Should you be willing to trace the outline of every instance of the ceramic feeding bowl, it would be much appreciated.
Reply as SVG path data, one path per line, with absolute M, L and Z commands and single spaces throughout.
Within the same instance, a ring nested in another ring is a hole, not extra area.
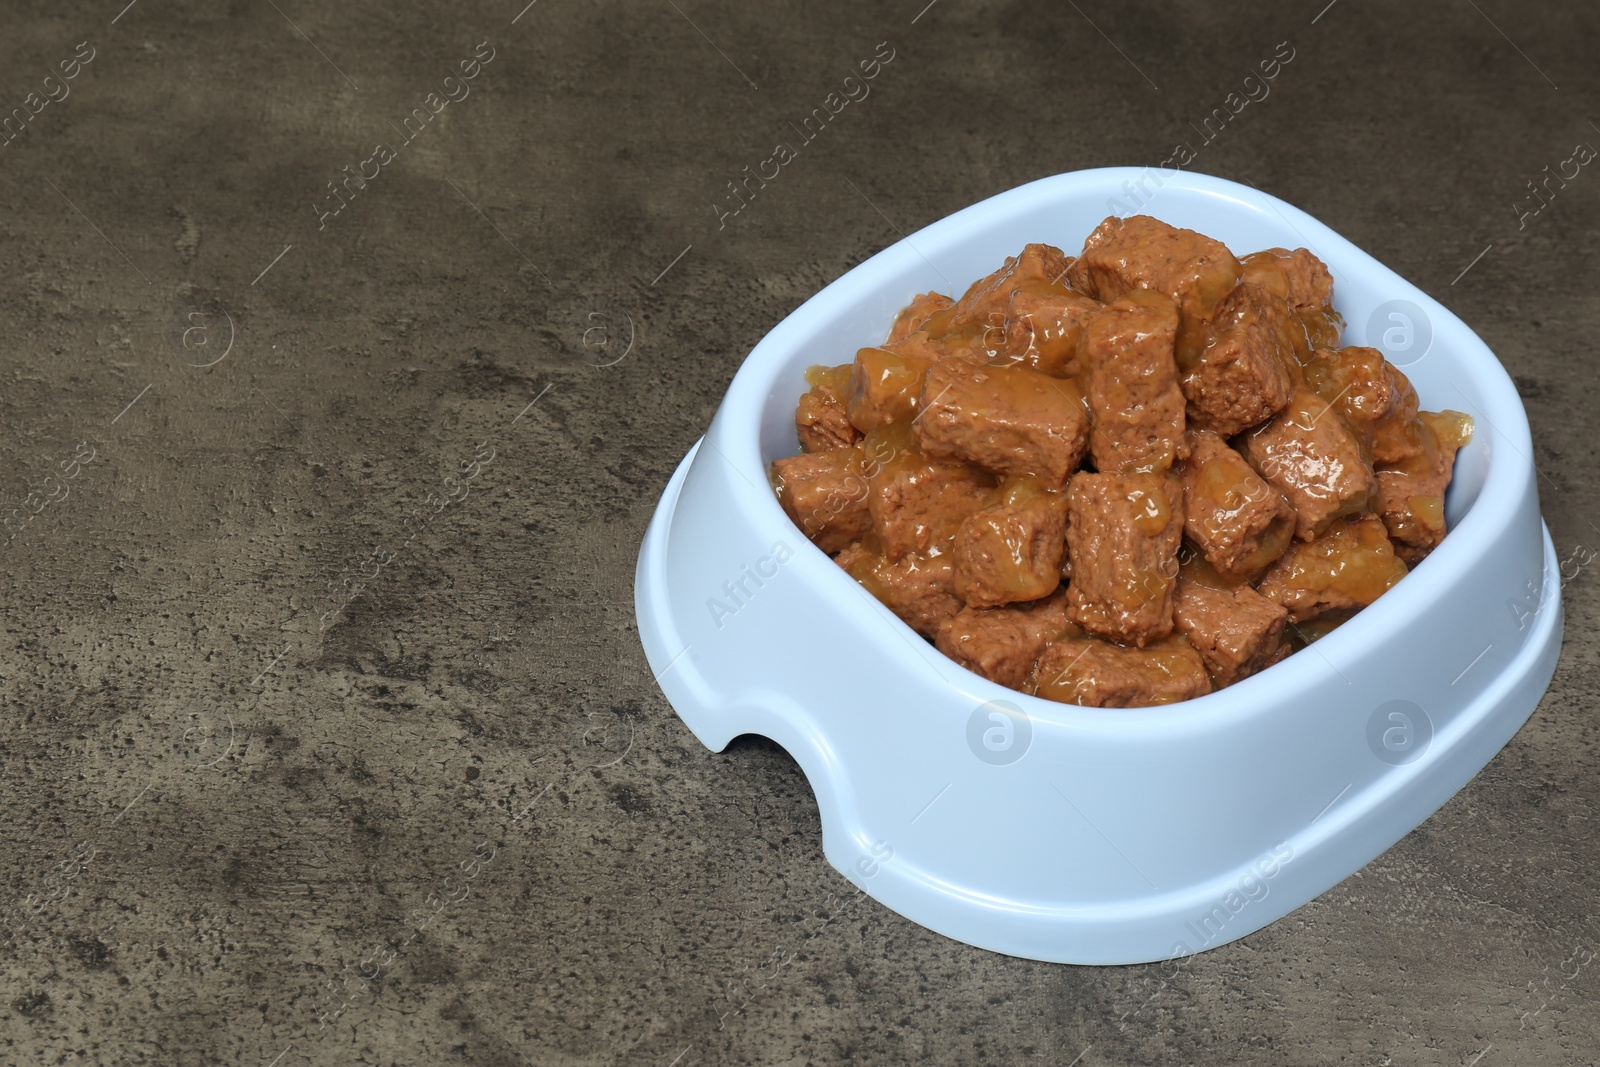
M 744 733 L 768 736 L 796 758 L 816 793 L 827 859 L 870 895 L 911 920 L 971 945 L 1045 961 L 1104 964 L 1170 959 L 1226 943 L 1272 922 L 1346 878 L 1422 822 L 1485 765 L 1530 715 L 1553 674 L 1563 630 L 1555 554 L 1540 517 L 1529 427 L 1513 383 L 1486 345 L 1450 311 L 1310 215 L 1246 186 L 1192 174 L 1103 168 L 1042 179 L 967 208 L 891 246 L 825 288 L 772 330 L 745 359 L 708 431 L 677 467 L 648 529 L 636 569 L 636 608 L 643 647 L 665 695 L 692 732 L 713 751 Z M 1412 379 L 1424 409 L 1454 408 L 1473 417 L 1476 433 L 1460 453 L 1445 505 L 1450 531 L 1437 549 L 1356 618 L 1275 666 L 1213 694 L 1161 707 L 1120 710 L 1058 704 L 999 686 L 943 657 L 807 540 L 781 509 L 767 480 L 769 463 L 798 451 L 792 416 L 809 364 L 840 362 L 883 339 L 897 309 L 930 288 L 956 295 L 1030 241 L 1074 250 L 1106 215 L 1138 212 L 1209 235 L 1236 251 L 1306 246 L 1330 267 L 1347 343 L 1377 346 Z

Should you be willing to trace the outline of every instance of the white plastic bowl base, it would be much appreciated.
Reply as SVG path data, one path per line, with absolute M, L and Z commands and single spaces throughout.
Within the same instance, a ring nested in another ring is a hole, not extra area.
M 956 294 L 1031 240 L 1074 250 L 1145 172 L 1118 168 L 1057 175 L 994 197 L 921 230 L 850 271 L 785 319 L 748 355 L 707 433 L 676 470 L 645 536 L 635 581 L 641 639 L 663 692 L 698 739 L 715 751 L 743 732 L 769 736 L 796 757 L 816 793 L 829 862 L 876 899 L 908 918 L 968 944 L 1037 960 L 1106 964 L 1165 960 L 1229 942 L 1278 918 L 1355 872 L 1434 812 L 1504 745 L 1531 713 L 1554 673 L 1562 626 L 1555 553 L 1540 520 L 1527 419 L 1511 381 L 1484 343 L 1450 312 L 1315 219 L 1251 188 L 1200 175 L 1172 174 L 1139 211 L 1217 238 L 1239 253 L 1272 246 L 1308 247 L 1331 266 L 1347 343 L 1387 347 L 1416 385 L 1424 408 L 1465 410 L 1477 422 L 1446 502 L 1452 530 L 1436 551 L 1375 605 L 1305 651 L 1227 690 L 1164 708 L 1112 710 L 1059 705 L 1000 687 L 942 657 L 805 539 L 782 512 L 766 481 L 770 461 L 796 452 L 792 415 L 807 365 L 848 361 L 857 348 L 881 341 L 897 308 L 929 288 Z M 1387 302 L 1410 302 L 1390 319 Z

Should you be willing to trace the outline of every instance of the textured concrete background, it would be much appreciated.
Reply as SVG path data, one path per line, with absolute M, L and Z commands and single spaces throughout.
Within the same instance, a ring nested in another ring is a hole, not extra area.
M 437 1064 L 986 1063 L 1593 1064 L 1600 1055 L 1594 627 L 1600 578 L 1578 562 L 1598 544 L 1594 433 L 1598 177 L 1587 167 L 1535 216 L 1527 184 L 1600 137 L 1592 6 L 1481 0 L 1391 7 L 1363 0 L 1282 4 L 710 3 L 311 4 L 303 0 L 10 4 L 0 19 L 0 109 L 37 109 L 0 153 L 0 582 L 5 604 L 0 659 L 0 1062 L 23 1064 Z M 946 941 L 864 900 L 823 910 L 850 886 L 822 860 L 814 797 L 784 752 L 754 740 L 708 754 L 677 721 L 652 682 L 634 630 L 631 590 L 636 547 L 658 494 L 754 341 L 824 283 L 907 232 L 992 193 L 1065 169 L 1159 161 L 1286 39 L 1296 57 L 1192 164 L 1300 204 L 1444 301 L 1483 335 L 1518 379 L 1533 424 L 1547 520 L 1568 570 L 1566 647 L 1551 692 L 1519 737 L 1441 812 L 1365 870 L 1275 925 L 1181 967 L 1075 968 L 1009 959 Z M 718 223 L 718 199 L 885 40 L 895 57 L 847 109 L 743 211 Z M 400 121 L 477 49 L 493 59 L 406 144 Z M 66 84 L 43 81 L 83 43 L 93 58 Z M 327 184 L 365 166 L 371 184 L 338 200 Z

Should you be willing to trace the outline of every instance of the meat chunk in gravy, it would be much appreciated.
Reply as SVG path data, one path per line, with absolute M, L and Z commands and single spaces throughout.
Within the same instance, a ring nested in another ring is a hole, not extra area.
M 1177 228 L 1148 216 L 1137 215 L 1125 219 L 1107 218 L 1090 234 L 1081 253 L 1066 272 L 1070 285 L 1104 302 L 1111 302 L 1136 289 L 1152 290 L 1170 296 L 1181 313 L 1176 350 L 1181 364 L 1187 366 L 1198 354 L 1205 340 L 1206 326 L 1222 301 L 1231 293 L 1241 278 L 1242 266 L 1222 243 L 1191 230 Z
M 772 483 L 780 504 L 793 522 L 823 551 L 832 554 L 864 535 L 872 526 L 868 503 L 868 483 L 863 473 L 863 455 L 859 448 L 845 448 L 784 458 L 774 462 L 771 471 Z
M 1088 421 L 1075 385 L 1020 366 L 984 367 L 951 357 L 934 365 L 926 374 L 914 427 L 918 444 L 929 456 L 964 459 L 999 474 L 1032 474 L 1050 488 L 1061 488 L 1083 459 L 1088 437 Z
M 1291 251 L 1280 248 L 1272 248 L 1246 256 L 1240 259 L 1244 281 L 1264 287 L 1286 302 L 1294 313 L 1327 311 L 1332 305 L 1333 278 L 1325 264 L 1307 249 L 1301 248 Z
M 1414 456 L 1421 447 L 1414 430 L 1415 422 L 1419 414 L 1419 400 L 1414 388 L 1407 377 L 1397 369 L 1389 366 L 1396 385 L 1396 395 L 1387 413 L 1373 426 L 1371 456 L 1376 465 L 1394 465 Z
M 925 375 L 935 362 L 935 356 L 903 341 L 894 345 L 860 349 L 854 361 L 846 404 L 848 418 L 857 429 L 865 433 L 890 425 L 908 426 L 916 415 Z
M 1049 642 L 1081 632 L 1068 620 L 1064 595 L 1058 594 L 1029 604 L 984 609 L 968 606 L 940 626 L 935 643 L 938 650 L 962 666 L 996 683 L 1021 690 L 1040 654 Z
M 1325 532 L 1310 542 L 1296 542 L 1268 571 L 1256 588 L 1261 595 L 1285 608 L 1290 622 L 1301 623 L 1332 612 L 1367 607 L 1408 573 L 1406 564 L 1396 556 L 1383 522 L 1373 514 L 1337 519 Z
M 1243 438 L 1243 453 L 1259 474 L 1285 495 L 1297 513 L 1296 536 L 1308 541 L 1326 530 L 1335 519 L 1367 511 L 1377 483 L 1360 442 L 1333 406 L 1312 391 L 1300 390 L 1276 418 Z
M 955 591 L 968 606 L 984 608 L 1035 600 L 1053 592 L 1059 586 L 1067 519 L 1067 494 L 1045 490 L 1032 478 L 1013 478 L 1000 488 L 998 502 L 968 516 L 955 537 Z
M 1305 364 L 1305 378 L 1307 386 L 1332 405 L 1361 443 L 1365 453 L 1373 458 L 1379 429 L 1407 422 L 1416 415 L 1416 396 L 1402 372 L 1387 361 L 1378 350 L 1361 345 L 1331 350 L 1317 350 Z M 1391 447 L 1386 454 L 1396 451 Z
M 1084 320 L 1103 305 L 1098 301 L 1055 282 L 1028 282 L 1013 291 L 1005 324 L 1005 340 L 1001 355 L 1005 362 L 1022 364 L 1042 373 L 1061 378 L 1076 378 L 1078 371 L 1077 350 Z
M 1179 318 L 1172 300 L 1160 294 L 1141 290 L 1128 293 L 1085 319 L 1079 349 L 1080 377 L 1091 420 L 1090 451 L 1098 471 L 1163 471 L 1185 453 L 1185 399 L 1179 387 L 1173 348 Z
M 1209 340 L 1196 362 L 1182 375 L 1181 386 L 1188 403 L 1189 422 L 1228 437 L 1258 425 L 1284 409 L 1301 378 L 1294 334 L 1305 335 L 1283 300 L 1259 286 L 1247 283 L 1239 285 L 1220 307 L 1210 325 Z
M 1219 435 L 1208 431 L 1190 431 L 1190 456 L 1179 468 L 1184 497 L 1184 532 L 1216 571 L 1233 580 L 1251 581 L 1286 550 L 1294 534 L 1297 514 L 1280 492 L 1260 477 L 1239 452 L 1229 446 Z
M 1416 433 L 1423 446 L 1416 454 L 1389 468 L 1376 471 L 1377 485 L 1376 509 L 1387 529 L 1397 555 L 1409 565 L 1415 565 L 1438 545 L 1446 533 L 1444 505 L 1445 492 L 1452 478 L 1456 453 L 1471 435 L 1471 419 L 1457 411 L 1419 414 Z
M 961 610 L 962 604 L 953 591 L 953 564 L 949 553 L 908 553 L 896 559 L 886 558 L 869 539 L 847 546 L 834 560 L 876 598 L 914 630 L 931 640 L 943 624 Z
M 1071 261 L 1058 248 L 1045 244 L 1027 244 L 1017 257 L 1010 258 L 997 270 L 975 282 L 949 310 L 934 313 L 922 326 L 929 334 L 956 348 L 971 349 L 974 358 L 983 361 L 997 354 L 1004 345 L 1005 327 L 1013 292 L 1020 287 L 1043 283 L 1061 285 Z
M 1071 620 L 1092 634 L 1140 647 L 1171 632 L 1173 625 L 1172 603 L 1183 524 L 1182 491 L 1159 475 L 1143 474 L 1079 473 L 1073 477 L 1069 492 L 1068 550 L 1071 557 L 1072 579 L 1067 591 Z
M 838 367 L 811 367 L 806 376 L 811 388 L 801 398 L 796 408 L 795 421 L 797 433 L 802 449 L 807 452 L 819 452 L 852 446 L 863 436 L 850 421 L 843 397 L 848 395 L 852 364 Z
M 1344 321 L 1333 308 L 1333 278 L 1327 266 L 1307 249 L 1301 248 L 1291 252 L 1281 248 L 1274 248 L 1242 257 L 1243 281 L 1260 286 L 1284 301 L 1303 331 L 1303 335 L 1297 335 L 1297 353 L 1303 360 L 1313 348 L 1337 346 Z
M 1219 583 L 1208 583 L 1181 572 L 1176 584 L 1175 625 L 1203 659 L 1214 684 L 1219 688 L 1232 684 L 1271 665 L 1280 654 L 1287 614 L 1283 607 L 1267 599 L 1247 584 L 1229 587 Z
M 1090 637 L 1066 637 L 1050 643 L 1039 657 L 1030 680 L 1030 689 L 1035 695 L 1058 702 L 1106 708 L 1124 708 L 1162 705 L 1206 695 L 1213 687 L 1202 658 L 1182 636 L 1172 636 L 1143 649 L 1123 647 Z
M 865 440 L 863 469 L 868 483 L 867 504 L 873 530 L 881 541 L 884 555 L 893 561 L 908 553 L 948 548 L 961 524 L 969 515 L 986 505 L 995 480 L 989 474 L 965 462 L 930 457 L 921 452 L 908 430 L 896 428 L 886 432 L 874 432 Z
M 937 313 L 948 310 L 954 303 L 948 296 L 935 292 L 928 292 L 914 297 L 911 302 L 897 314 L 885 343 L 891 344 L 903 340 L 914 333 L 923 331 L 928 320 Z

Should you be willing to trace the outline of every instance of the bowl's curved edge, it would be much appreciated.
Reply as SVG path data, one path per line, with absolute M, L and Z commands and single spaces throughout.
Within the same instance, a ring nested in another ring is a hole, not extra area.
M 674 625 L 659 584 L 665 565 L 666 535 L 684 480 L 703 443 L 702 437 L 696 441 L 677 466 L 665 487 L 642 540 L 635 570 L 635 615 L 641 642 L 654 679 L 680 717 L 701 742 L 711 751 L 720 751 L 734 735 L 719 736 L 702 717 L 684 712 L 684 707 L 691 707 L 691 684 L 688 680 L 689 665 L 683 662 L 688 650 Z
M 804 710 L 771 694 L 767 702 L 720 706 L 697 680 L 678 643 L 656 586 L 663 565 L 667 524 L 698 445 L 679 464 L 644 538 L 636 570 L 635 603 L 641 640 L 652 670 L 673 709 L 706 748 L 719 752 L 738 734 L 757 733 L 783 746 L 802 768 L 817 800 L 826 859 L 852 884 L 898 914 L 963 943 L 1017 957 L 1057 963 L 1115 965 L 1169 961 L 1235 941 L 1273 923 L 1349 877 L 1425 821 L 1482 770 L 1529 718 L 1550 684 L 1559 654 L 1564 624 L 1558 581 L 1519 655 L 1475 698 L 1473 711 L 1460 719 L 1468 724 L 1440 742 L 1438 754 L 1394 793 L 1395 804 L 1377 816 L 1370 806 L 1350 805 L 1355 814 L 1331 830 L 1289 841 L 1295 861 L 1275 884 L 1275 897 L 1245 910 L 1223 935 L 1194 949 L 1170 941 L 1174 923 L 1194 911 L 1181 889 L 1165 896 L 1176 902 L 1171 914 L 1153 915 L 1147 911 L 1122 923 L 1094 919 L 1092 929 L 1073 930 L 1086 924 L 1067 911 L 1025 914 L 970 902 L 953 910 L 949 893 L 913 877 L 876 877 L 893 869 L 893 850 L 870 840 L 859 812 L 852 810 L 844 767 L 811 743 L 819 735 Z M 1547 576 L 1559 565 L 1547 527 L 1542 530 Z M 1222 877 L 1244 876 L 1247 866 Z
M 1331 832 L 1317 832 L 1310 826 L 1289 841 L 1294 861 L 1285 863 L 1268 899 L 1246 906 L 1229 922 L 1227 932 L 1194 948 L 1170 940 L 1176 923 L 1195 914 L 1192 899 L 1163 915 L 1146 914 L 1128 924 L 1098 919 L 1079 945 L 1041 948 L 1042 936 L 1052 924 L 1048 919 L 1021 923 L 997 910 L 976 908 L 952 922 L 948 910 L 927 907 L 932 894 L 886 880 L 880 884 L 888 892 L 867 891 L 892 911 L 956 940 L 1000 953 L 1045 962 L 1087 965 L 1127 965 L 1177 960 L 1239 940 L 1292 913 L 1362 869 L 1427 820 L 1475 777 L 1527 722 L 1548 689 L 1558 662 L 1565 627 L 1559 579 L 1549 582 L 1560 564 L 1547 527 L 1542 529 L 1549 596 L 1518 656 L 1480 692 L 1457 722 L 1466 724 L 1449 736 L 1441 735 L 1437 759 L 1432 756 L 1398 787 L 1387 790 L 1388 808 L 1353 802 L 1347 808 L 1353 813 Z M 848 878 L 853 856 L 843 853 L 828 860 Z M 1251 871 L 1247 864 L 1206 883 L 1231 882 Z M 1213 888 L 1201 898 L 1211 902 L 1221 895 Z M 1376 785 L 1394 781 L 1392 775 L 1409 768 L 1397 768 Z M 1165 897 L 1180 899 L 1181 889 Z
M 839 861 L 836 843 L 850 837 L 865 838 L 858 828 L 853 835 L 844 817 L 851 791 L 841 766 L 815 743 L 821 732 L 806 728 L 808 718 L 802 709 L 769 693 L 769 703 L 746 701 L 727 706 L 699 676 L 686 645 L 674 626 L 663 586 L 668 532 L 679 494 L 703 442 L 703 437 L 691 447 L 672 474 L 643 537 L 635 571 L 635 614 L 641 643 L 654 678 L 677 716 L 709 751 L 720 752 L 739 734 L 760 734 L 781 745 L 800 766 L 818 804 L 825 855 L 848 878 L 848 861 Z

